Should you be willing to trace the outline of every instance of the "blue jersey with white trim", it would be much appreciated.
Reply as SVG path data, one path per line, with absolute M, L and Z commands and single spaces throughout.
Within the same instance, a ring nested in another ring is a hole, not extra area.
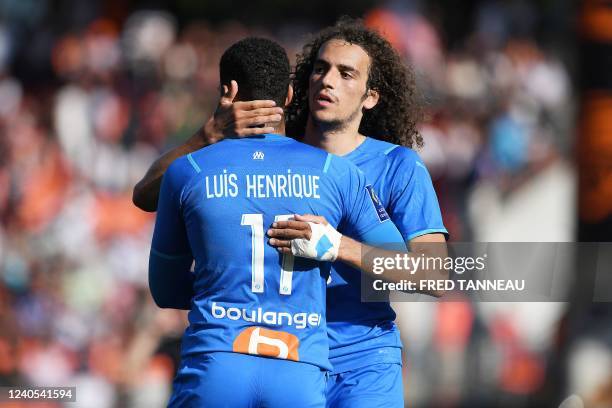
M 178 159 L 170 166 L 163 178 L 152 248 L 156 256 L 171 257 L 193 257 L 195 264 L 194 296 L 189 314 L 189 325 L 183 337 L 182 354 L 186 356 L 219 351 L 245 353 L 305 362 L 329 369 L 325 303 L 326 285 L 330 264 L 280 254 L 268 244 L 265 233 L 274 221 L 288 218 L 293 214 L 309 213 L 324 216 L 332 226 L 346 225 L 359 234 L 364 234 L 385 223 L 373 202 L 364 174 L 349 161 L 283 136 L 270 134 L 262 137 L 227 139 Z
M 328 330 L 330 341 L 330 358 L 335 372 L 347 371 L 375 363 L 401 363 L 401 343 L 398 329 L 394 323 L 395 313 L 388 302 L 361 302 L 361 280 L 353 269 L 339 262 L 335 262 L 332 266 L 330 283 L 328 287 Z M 399 230 L 406 242 L 415 237 L 430 233 L 448 233 L 443 223 L 438 202 L 429 173 L 416 152 L 407 148 L 371 138 L 367 139 L 353 151 L 344 157 L 355 163 L 372 183 L 374 189 L 392 221 Z

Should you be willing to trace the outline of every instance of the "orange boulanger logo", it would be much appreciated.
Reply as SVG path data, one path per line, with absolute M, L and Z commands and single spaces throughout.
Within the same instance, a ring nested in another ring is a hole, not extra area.
M 299 361 L 299 353 L 298 355 L 299 341 L 295 335 L 285 332 L 272 330 L 259 327 L 249 327 L 241 332 L 236 338 L 233 344 L 233 352 L 272 357 L 297 361 Z

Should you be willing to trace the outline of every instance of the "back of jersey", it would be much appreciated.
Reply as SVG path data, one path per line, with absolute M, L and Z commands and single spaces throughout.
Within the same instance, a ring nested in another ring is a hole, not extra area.
M 329 369 L 327 336 L 325 322 L 325 293 L 329 265 L 281 254 L 268 244 L 265 233 L 274 221 L 290 218 L 294 214 L 312 213 L 324 216 L 335 228 L 342 222 L 366 230 L 380 223 L 365 187 L 365 181 L 349 163 L 318 149 L 279 135 L 266 135 L 244 139 L 228 139 L 179 159 L 172 164 L 164 177 L 160 199 L 167 200 L 165 206 L 176 207 L 176 223 L 184 226 L 184 234 L 178 233 L 175 244 L 191 252 L 195 261 L 195 296 L 189 316 L 190 325 L 185 334 L 182 351 L 184 355 L 217 351 L 231 351 L 301 361 Z M 166 211 L 161 200 L 159 211 Z

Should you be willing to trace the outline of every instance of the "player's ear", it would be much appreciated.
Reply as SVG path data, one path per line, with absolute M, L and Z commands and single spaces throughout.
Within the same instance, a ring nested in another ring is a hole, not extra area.
M 366 97 L 363 104 L 363 108 L 367 110 L 371 109 L 375 107 L 379 100 L 379 95 L 378 91 L 372 89 L 368 89 L 366 95 Z
M 285 107 L 287 107 L 291 102 L 293 98 L 293 88 L 291 84 L 289 84 L 287 94 L 285 101 Z

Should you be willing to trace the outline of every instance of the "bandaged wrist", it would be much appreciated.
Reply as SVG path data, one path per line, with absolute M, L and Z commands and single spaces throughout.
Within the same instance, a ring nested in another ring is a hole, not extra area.
M 338 255 L 342 235 L 329 224 L 321 224 L 309 222 L 311 230 L 311 239 L 295 239 L 291 241 L 291 249 L 294 256 L 304 257 L 321 261 L 335 261 Z

